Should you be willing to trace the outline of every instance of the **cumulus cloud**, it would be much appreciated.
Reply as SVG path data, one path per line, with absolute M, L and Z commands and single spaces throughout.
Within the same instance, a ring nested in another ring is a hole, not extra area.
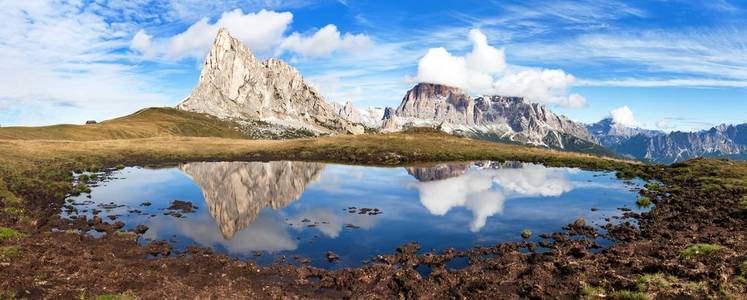
M 211 23 L 208 18 L 203 18 L 188 27 L 185 31 L 170 37 L 161 38 L 155 41 L 142 30 L 137 33 L 133 37 L 130 48 L 144 55 L 158 53 L 158 58 L 164 58 L 174 60 L 189 58 L 201 59 L 205 56 L 220 28 L 226 28 L 231 34 L 254 52 L 260 55 L 290 52 L 309 57 L 327 56 L 336 51 L 354 51 L 370 47 L 373 43 L 369 37 L 363 34 L 340 33 L 335 25 L 330 24 L 307 36 L 295 32 L 287 36 L 285 34 L 293 20 L 293 14 L 289 12 L 279 12 L 264 10 L 254 13 L 244 13 L 240 8 L 230 11 L 224 12 L 219 19 Z
M 341 35 L 336 26 L 331 23 L 309 36 L 303 36 L 298 33 L 293 33 L 282 42 L 279 51 L 291 51 L 299 54 L 303 56 L 314 57 L 327 56 L 337 51 L 365 49 L 371 46 L 373 43 L 369 37 L 363 34 L 352 34 L 348 33 Z
M 610 112 L 610 116 L 612 119 L 614 125 L 617 126 L 627 127 L 634 128 L 642 126 L 636 120 L 632 111 L 628 106 L 624 106 L 613 110 Z
M 292 21 L 293 15 L 289 12 L 278 12 L 263 10 L 256 13 L 245 13 L 239 9 L 222 13 L 220 19 L 211 24 L 207 18 L 203 18 L 184 31 L 168 39 L 166 47 L 166 55 L 170 58 L 177 59 L 185 57 L 203 58 L 215 38 L 219 29 L 224 28 L 228 29 L 231 34 L 255 52 L 263 53 L 271 50 L 280 43 L 286 30 Z
M 569 94 L 570 87 L 576 82 L 575 77 L 560 70 L 530 68 L 514 72 L 508 71 L 507 64 L 505 60 L 505 50 L 496 48 L 488 44 L 487 38 L 479 29 L 472 29 L 469 34 L 472 45 L 472 50 L 464 56 L 453 55 L 444 48 L 430 48 L 418 63 L 418 73 L 414 79 L 420 82 L 438 83 L 462 88 L 474 93 L 525 97 L 532 101 L 568 107 L 581 107 L 585 105 L 586 101 L 584 97 L 578 94 Z
M 526 97 L 536 101 L 551 104 L 555 104 L 566 107 L 583 107 L 586 102 L 585 98 L 581 95 L 576 93 L 568 94 L 569 87 L 575 82 L 575 77 L 566 73 L 562 70 L 542 69 L 531 69 L 516 73 L 508 74 L 496 80 L 494 84 L 494 92 L 501 95 Z

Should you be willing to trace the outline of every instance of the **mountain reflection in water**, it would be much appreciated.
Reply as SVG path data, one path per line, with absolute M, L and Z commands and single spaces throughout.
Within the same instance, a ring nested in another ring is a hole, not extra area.
M 390 168 L 352 166 L 306 162 L 275 161 L 271 162 L 204 162 L 183 164 L 176 168 L 150 169 L 130 167 L 112 174 L 112 179 L 93 187 L 90 200 L 86 195 L 70 197 L 78 212 L 60 212 L 64 218 L 85 215 L 92 219 L 94 209 L 101 210 L 99 217 L 114 216 L 125 223 L 125 231 L 142 224 L 149 227 L 140 241 L 169 240 L 177 250 L 192 245 L 211 248 L 236 257 L 250 257 L 261 264 L 298 254 L 312 258 L 312 266 L 334 268 L 360 265 L 361 261 L 391 251 L 404 243 L 417 241 L 426 249 L 462 248 L 520 239 L 518 234 L 524 227 L 538 233 L 554 231 L 582 216 L 588 223 L 621 214 L 617 208 L 634 203 L 636 193 L 612 174 L 513 162 L 446 163 L 425 167 Z M 168 208 L 174 200 L 191 201 L 198 209 L 181 217 L 168 216 Z M 330 264 L 324 257 L 328 250 L 340 255 L 340 261 Z M 256 251 L 266 253 L 255 257 Z
M 257 217 L 262 208 L 269 208 L 276 209 L 283 208 L 299 198 L 308 184 L 319 179 L 319 176 L 325 164 L 317 163 L 281 161 L 271 162 L 209 162 L 189 163 L 183 165 L 179 168 L 191 177 L 203 192 L 205 202 L 211 214 L 220 228 L 224 237 L 229 239 L 234 236 L 236 232 L 250 225 Z

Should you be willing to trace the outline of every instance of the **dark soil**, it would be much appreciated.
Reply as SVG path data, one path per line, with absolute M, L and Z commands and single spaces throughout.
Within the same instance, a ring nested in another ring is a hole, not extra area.
M 642 166 L 641 170 L 664 185 L 641 191 L 655 204 L 649 212 L 638 214 L 628 212 L 617 223 L 604 225 L 605 233 L 579 219 L 556 233 L 537 233 L 540 241 L 507 243 L 469 249 L 451 249 L 440 253 L 422 252 L 417 242 L 403 245 L 389 254 L 377 256 L 359 269 L 324 270 L 308 266 L 308 260 L 338 260 L 337 255 L 330 252 L 323 257 L 299 258 L 267 267 L 259 267 L 254 262 L 233 259 L 207 249 L 191 247 L 184 253 L 174 253 L 166 241 L 152 241 L 143 247 L 136 241 L 148 227 L 138 227 L 132 232 L 118 232 L 124 224 L 97 217 L 66 220 L 57 217 L 64 200 L 51 201 L 45 192 L 29 191 L 24 196 L 31 200 L 28 209 L 35 217 L 33 223 L 25 223 L 8 214 L 1 215 L 0 226 L 13 227 L 27 235 L 21 238 L 0 240 L 2 247 L 18 247 L 22 250 L 12 259 L 0 260 L 0 297 L 7 295 L 22 298 L 88 298 L 104 294 L 121 294 L 150 299 L 175 298 L 261 299 L 266 298 L 335 298 L 380 299 L 400 298 L 439 299 L 599 298 L 628 299 L 632 297 L 673 298 L 743 298 L 746 292 L 745 278 L 747 271 L 739 267 L 747 258 L 747 211 L 741 202 L 747 194 L 745 179 L 747 164 L 718 160 L 696 160 L 671 166 Z M 686 257 L 682 251 L 696 244 L 713 244 L 721 246 L 717 250 Z M 601 249 L 594 239 L 600 236 L 616 241 L 610 248 Z M 450 261 L 467 258 L 469 264 L 462 268 L 449 267 Z M 92 230 L 106 233 L 101 239 L 78 233 Z M 172 210 L 186 213 L 194 207 L 183 203 Z M 364 213 L 381 213 L 368 208 Z

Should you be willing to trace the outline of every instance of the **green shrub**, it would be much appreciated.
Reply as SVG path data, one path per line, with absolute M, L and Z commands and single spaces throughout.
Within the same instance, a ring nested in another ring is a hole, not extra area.
M 649 182 L 644 185 L 645 188 L 649 190 L 656 190 L 660 187 L 658 183 L 654 182 Z
M 707 255 L 723 250 L 724 248 L 723 246 L 715 244 L 708 244 L 702 243 L 704 244 L 695 244 L 688 247 L 681 251 L 681 258 L 689 259 L 701 255 Z
M 532 231 L 528 229 L 523 229 L 521 232 L 521 234 L 522 238 L 527 239 L 531 237 L 532 235 Z

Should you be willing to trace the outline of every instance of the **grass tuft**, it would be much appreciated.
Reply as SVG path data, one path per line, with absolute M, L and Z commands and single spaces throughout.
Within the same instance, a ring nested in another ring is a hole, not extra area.
M 637 281 L 637 289 L 642 292 L 667 291 L 671 288 L 671 284 L 669 280 L 663 275 L 659 273 L 654 274 L 646 274 L 641 276 Z
M 652 203 L 651 199 L 649 197 L 645 196 L 638 196 L 636 200 L 636 205 L 640 207 L 649 207 Z
M 521 232 L 521 234 L 522 238 L 527 239 L 529 239 L 532 235 L 532 231 L 528 229 L 523 229 Z
M 607 294 L 604 288 L 600 287 L 586 286 L 588 287 L 584 287 L 581 291 L 580 299 L 585 300 L 603 299 L 607 297 Z
M 0 261 L 6 261 L 10 260 L 19 256 L 21 252 L 21 248 L 18 246 L 3 246 L 1 247 L 0 248 Z
M 652 299 L 647 293 L 638 291 L 620 290 L 612 293 L 611 293 L 610 297 L 611 299 L 620 300 L 647 300 Z
M 717 244 L 707 244 L 703 243 L 701 244 L 695 244 L 688 247 L 681 251 L 681 257 L 687 259 L 692 258 L 696 256 L 707 255 L 726 249 L 722 246 Z
M 25 237 L 25 234 L 14 229 L 5 227 L 0 227 L 0 240 L 15 239 L 17 239 Z

